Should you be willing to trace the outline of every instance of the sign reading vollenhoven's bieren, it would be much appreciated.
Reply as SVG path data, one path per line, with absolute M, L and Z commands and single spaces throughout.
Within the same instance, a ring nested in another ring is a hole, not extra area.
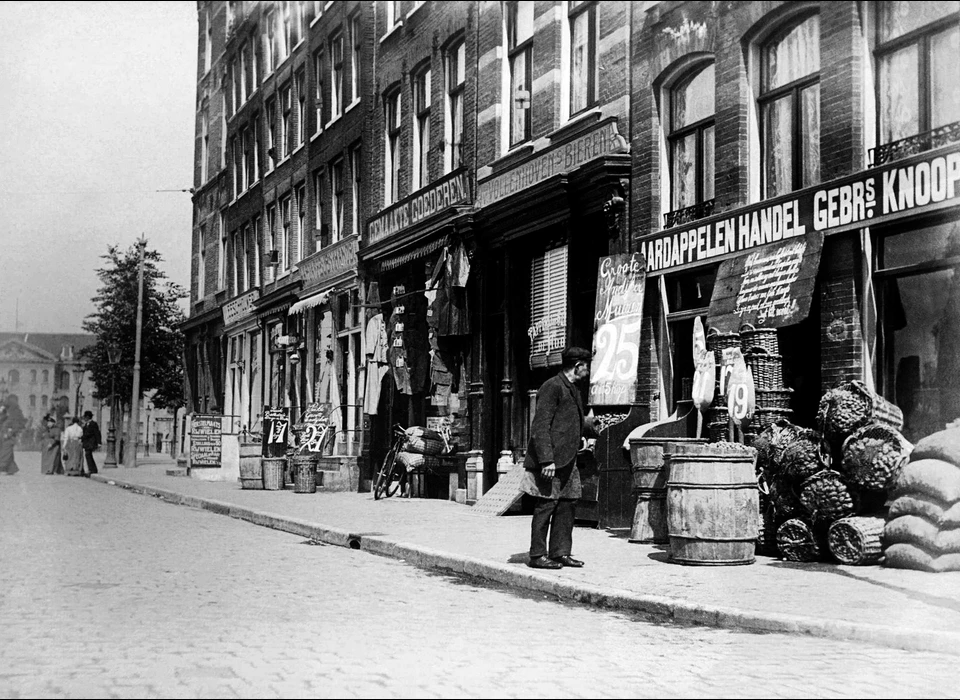
M 221 467 L 221 452 L 222 416 L 209 414 L 194 414 L 192 418 L 190 437 L 190 467 Z

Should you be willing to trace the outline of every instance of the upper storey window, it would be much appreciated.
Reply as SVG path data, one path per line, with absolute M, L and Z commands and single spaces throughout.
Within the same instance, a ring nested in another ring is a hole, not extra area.
M 957 79 L 957 63 L 960 56 L 960 2 L 913 2 L 893 1 L 880 4 L 877 50 L 880 143 L 888 143 L 916 135 L 960 120 L 960 83 Z
M 759 98 L 762 141 L 763 197 L 774 197 L 819 182 L 820 172 L 820 91 L 819 86 L 820 52 L 819 44 L 820 28 L 819 15 L 811 15 L 777 34 L 761 48 L 761 93 Z
M 571 54 L 570 59 L 570 114 L 574 115 L 591 107 L 596 101 L 596 72 L 597 39 L 596 2 L 571 1 L 569 11 L 570 45 Z
M 511 147 L 531 138 L 531 112 L 532 80 L 531 73 L 534 18 L 534 2 L 530 1 L 509 2 L 506 7 L 506 24 L 509 72 L 509 110 L 510 118 L 509 143 Z
M 715 70 L 714 63 L 695 69 L 681 79 L 670 92 L 670 118 L 669 149 L 671 161 L 671 209 L 680 210 L 713 199 L 714 193 Z

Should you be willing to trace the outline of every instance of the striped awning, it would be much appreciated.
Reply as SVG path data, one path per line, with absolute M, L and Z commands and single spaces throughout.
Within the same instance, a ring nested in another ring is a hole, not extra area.
M 331 287 L 319 292 L 298 301 L 291 306 L 288 311 L 288 315 L 294 315 L 303 311 L 326 303 L 333 292 L 338 291 L 336 287 Z
M 414 260 L 430 254 L 438 250 L 448 241 L 446 236 L 440 237 L 412 247 L 391 256 L 387 256 L 380 258 L 375 258 L 371 260 L 371 266 L 374 271 L 381 271 L 391 270 Z

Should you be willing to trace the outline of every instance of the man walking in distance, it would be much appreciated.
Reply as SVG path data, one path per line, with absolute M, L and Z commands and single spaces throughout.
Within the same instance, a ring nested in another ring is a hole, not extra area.
M 98 449 L 102 442 L 101 433 L 98 424 L 93 419 L 93 414 L 90 410 L 83 413 L 83 432 L 81 441 L 86 462 L 87 468 L 87 476 L 98 473 L 97 466 L 93 456 L 93 452 Z
M 575 506 L 581 495 L 581 482 L 576 462 L 585 423 L 581 394 L 576 384 L 588 378 L 591 352 L 580 347 L 569 347 L 563 351 L 561 372 L 543 383 L 538 392 L 536 410 L 524 463 L 525 471 L 521 484 L 521 491 L 537 498 L 531 528 L 530 567 L 545 569 L 558 569 L 564 567 L 583 567 L 583 562 L 571 556 Z M 549 551 L 546 545 L 549 530 Z

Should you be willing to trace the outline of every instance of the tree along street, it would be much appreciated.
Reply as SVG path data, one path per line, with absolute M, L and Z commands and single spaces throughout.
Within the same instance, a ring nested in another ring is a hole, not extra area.
M 927 697 L 954 697 L 960 674 L 954 657 L 782 634 L 761 635 L 708 628 L 658 624 L 619 612 L 593 609 L 420 570 L 397 561 L 339 547 L 307 545 L 301 538 L 199 510 L 173 505 L 84 479 L 41 475 L 37 453 L 19 453 L 20 475 L 0 478 L 0 697 Z

